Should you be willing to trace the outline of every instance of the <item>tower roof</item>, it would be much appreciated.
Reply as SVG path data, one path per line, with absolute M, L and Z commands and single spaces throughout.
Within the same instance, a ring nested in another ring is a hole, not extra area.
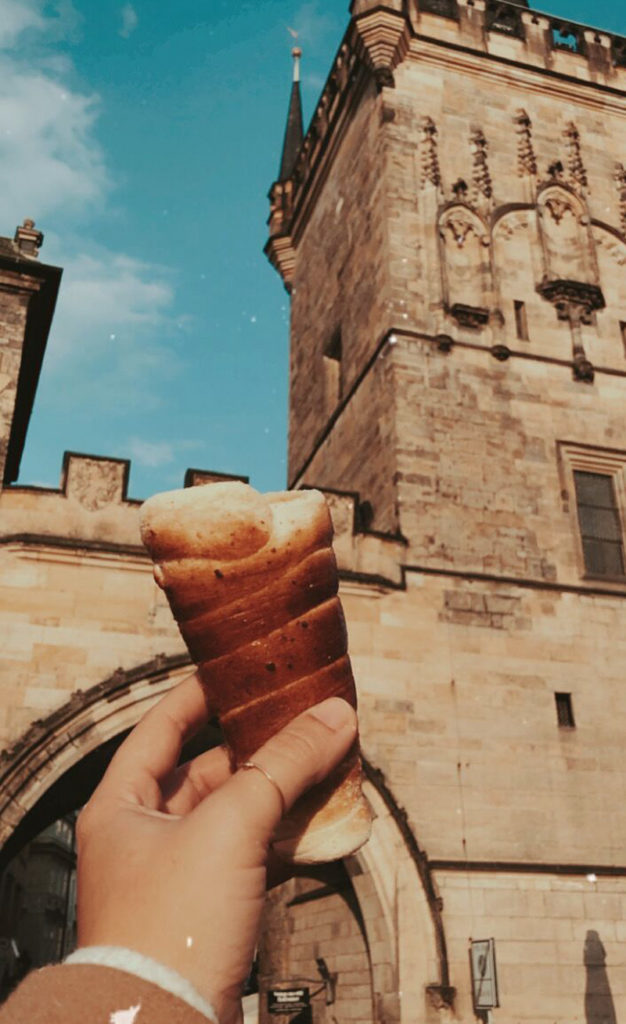
M 292 50 L 292 55 L 294 59 L 293 78 L 287 121 L 278 180 L 281 182 L 289 179 L 293 172 L 298 154 L 304 138 L 302 106 L 300 87 L 300 59 L 302 51 L 297 47 Z

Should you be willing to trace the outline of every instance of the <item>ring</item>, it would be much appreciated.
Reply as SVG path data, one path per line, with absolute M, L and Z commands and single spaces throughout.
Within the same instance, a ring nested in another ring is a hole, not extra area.
M 254 769 L 258 770 L 273 786 L 279 796 L 281 803 L 281 817 L 285 815 L 286 810 L 285 799 L 281 789 L 277 782 L 268 771 L 254 761 L 248 761 L 239 765 L 240 769 L 248 771 Z

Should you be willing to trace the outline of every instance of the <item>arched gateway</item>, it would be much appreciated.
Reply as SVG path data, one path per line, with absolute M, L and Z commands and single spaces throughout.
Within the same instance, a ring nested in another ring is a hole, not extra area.
M 375 814 L 372 838 L 364 849 L 340 865 L 325 866 L 282 886 L 269 898 L 265 923 L 266 941 L 261 941 L 259 971 L 261 1006 L 266 1007 L 265 989 L 305 976 L 297 971 L 315 973 L 315 956 L 307 959 L 305 929 L 313 933 L 308 945 L 336 977 L 334 995 L 337 1005 L 360 1006 L 358 1021 L 401 1022 L 423 1017 L 425 991 L 436 1008 L 450 1002 L 445 943 L 437 901 L 423 857 L 402 810 L 397 805 L 380 772 L 366 761 L 366 792 Z M 0 870 L 4 869 L 22 847 L 59 818 L 79 808 L 90 797 L 115 749 L 146 711 L 191 670 L 188 656 L 178 655 L 159 658 L 130 671 L 119 671 L 86 692 L 77 691 L 63 707 L 31 726 L 21 738 L 0 756 Z M 219 728 L 211 723 L 185 747 L 184 759 L 221 741 Z M 323 999 L 315 999 L 315 1021 L 326 1020 L 325 1008 Z M 295 932 L 287 926 L 288 908 L 297 908 L 290 912 L 297 917 Z

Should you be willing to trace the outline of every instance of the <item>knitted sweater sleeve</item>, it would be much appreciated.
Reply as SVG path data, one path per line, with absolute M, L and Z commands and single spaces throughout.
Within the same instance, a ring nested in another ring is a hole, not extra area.
M 0 1008 L 0 1024 L 85 1024 L 191 1024 L 216 1024 L 216 1017 L 205 1013 L 180 996 L 152 981 L 131 971 L 92 963 L 67 963 L 33 971 Z

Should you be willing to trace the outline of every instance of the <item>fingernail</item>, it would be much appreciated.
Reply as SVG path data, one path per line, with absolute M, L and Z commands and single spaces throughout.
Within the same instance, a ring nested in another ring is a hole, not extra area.
M 344 700 L 340 698 L 334 697 L 326 700 L 311 709 L 310 713 L 329 728 L 334 731 L 338 731 L 344 728 L 349 724 L 356 726 L 355 713 L 352 707 Z

